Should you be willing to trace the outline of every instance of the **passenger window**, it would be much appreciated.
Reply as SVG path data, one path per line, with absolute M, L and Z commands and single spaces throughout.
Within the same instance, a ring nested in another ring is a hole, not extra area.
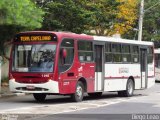
M 134 45 L 135 46 L 131 46 L 131 51 L 132 49 L 131 54 L 131 62 L 136 63 L 140 62 L 139 61 L 139 47 Z
M 148 60 L 147 60 L 149 65 L 150 64 L 153 62 L 153 47 L 149 47 L 148 50 L 148 57 L 147 55 Z
M 105 62 L 112 62 L 112 58 L 111 47 L 111 43 L 106 43 L 105 46 Z
M 123 44 L 122 47 L 122 62 L 127 63 L 127 62 L 131 62 L 131 58 L 130 49 L 130 45 L 127 45 Z
M 122 60 L 121 48 L 121 44 L 115 43 L 113 43 L 112 46 L 113 60 L 113 62 L 121 62 Z
M 92 62 L 93 60 L 93 49 L 92 42 L 88 41 L 78 41 L 78 52 L 79 60 L 82 62 Z
M 63 39 L 63 40 L 60 47 L 59 62 L 59 72 L 63 72 L 69 69 L 71 66 L 73 62 L 74 56 L 74 40 L 72 39 Z

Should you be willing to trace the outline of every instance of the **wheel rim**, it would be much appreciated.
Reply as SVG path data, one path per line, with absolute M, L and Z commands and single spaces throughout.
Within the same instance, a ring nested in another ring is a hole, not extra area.
M 132 81 L 128 83 L 128 93 L 131 95 L 133 92 L 133 85 Z
M 76 93 L 76 94 L 79 99 L 81 99 L 83 92 L 83 90 L 81 86 L 77 86 Z

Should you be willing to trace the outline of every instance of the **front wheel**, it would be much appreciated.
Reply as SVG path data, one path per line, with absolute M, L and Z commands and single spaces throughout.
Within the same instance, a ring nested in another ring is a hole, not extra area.
M 77 86 L 76 84 L 76 89 L 75 93 L 71 95 L 72 100 L 75 102 L 81 102 L 83 100 L 84 92 L 84 86 L 82 82 L 78 81 Z
M 44 102 L 46 97 L 46 94 L 40 93 L 34 93 L 33 95 L 34 97 L 37 102 Z

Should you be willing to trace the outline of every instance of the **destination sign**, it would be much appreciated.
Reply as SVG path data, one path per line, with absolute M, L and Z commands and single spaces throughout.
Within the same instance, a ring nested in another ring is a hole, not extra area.
M 40 42 L 53 41 L 57 41 L 57 39 L 56 35 L 17 35 L 15 38 L 15 42 Z
M 24 42 L 28 41 L 26 42 L 33 41 L 51 41 L 52 39 L 51 38 L 53 37 L 49 36 L 20 36 L 20 41 Z

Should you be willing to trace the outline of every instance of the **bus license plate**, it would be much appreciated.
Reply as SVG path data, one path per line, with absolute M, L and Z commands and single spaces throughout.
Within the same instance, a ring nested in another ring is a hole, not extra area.
M 34 86 L 29 85 L 25 87 L 29 90 L 34 90 L 35 88 L 35 86 Z

